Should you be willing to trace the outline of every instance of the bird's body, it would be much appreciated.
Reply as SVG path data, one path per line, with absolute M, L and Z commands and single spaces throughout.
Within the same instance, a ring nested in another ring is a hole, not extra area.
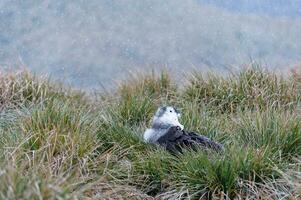
M 196 150 L 201 147 L 202 148 L 216 150 L 214 151 L 220 152 L 224 149 L 222 145 L 216 142 L 215 142 L 207 137 L 198 134 L 194 132 L 190 132 L 183 130 L 182 130 L 178 127 L 174 126 L 169 128 L 167 132 L 165 134 L 158 138 L 157 143 L 162 146 L 167 150 L 172 153 L 176 153 L 178 152 L 182 153 L 182 149 L 187 149 L 187 148 L 191 149 Z
M 178 120 L 180 114 L 175 108 L 171 107 L 160 107 L 156 113 L 153 119 L 152 127 L 146 130 L 144 134 L 144 140 L 149 143 L 153 143 L 158 144 L 162 146 L 167 150 L 173 153 L 182 152 L 182 148 L 190 148 L 195 149 L 201 147 L 208 149 L 212 149 L 216 151 L 223 151 L 223 146 L 218 143 L 213 141 L 206 137 L 193 132 L 185 131 L 183 126 Z

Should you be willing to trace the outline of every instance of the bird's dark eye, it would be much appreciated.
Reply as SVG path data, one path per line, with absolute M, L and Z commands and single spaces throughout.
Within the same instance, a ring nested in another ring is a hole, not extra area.
M 169 111 L 172 113 L 172 110 Z

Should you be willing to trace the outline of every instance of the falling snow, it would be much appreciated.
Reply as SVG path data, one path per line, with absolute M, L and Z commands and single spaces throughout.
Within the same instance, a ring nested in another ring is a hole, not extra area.
M 138 1 L 130 0 L 74 1 L 68 2 L 55 0 L 51 1 L 4 1 L 0 1 L 0 68 L 16 68 L 26 66 L 35 72 L 51 74 L 68 82 L 83 87 L 96 87 L 101 83 L 108 86 L 114 79 L 119 79 L 130 69 L 162 68 L 167 65 L 179 74 L 193 68 L 222 71 L 236 68 L 242 64 L 248 63 L 254 60 L 269 66 L 270 68 L 285 69 L 301 63 L 301 2 L 290 0 L 286 1 L 276 0 L 261 1 L 235 0 L 224 1 L 220 0 L 168 0 L 164 1 L 154 0 Z

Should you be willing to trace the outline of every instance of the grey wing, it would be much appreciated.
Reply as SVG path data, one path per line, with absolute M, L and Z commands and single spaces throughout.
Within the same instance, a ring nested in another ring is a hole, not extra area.
M 183 134 L 180 128 L 181 127 L 175 126 L 171 127 L 170 127 L 166 133 L 158 139 L 159 144 L 160 143 L 169 141 L 177 141 Z
M 180 141 L 183 136 L 183 132 L 181 131 L 180 127 L 174 126 L 169 128 L 165 135 L 162 136 L 157 140 L 158 144 L 159 144 L 165 148 L 168 151 L 174 154 L 179 153 L 179 152 L 182 153 L 182 147 L 179 141 Z
M 212 149 L 219 152 L 221 151 L 225 151 L 224 150 L 223 144 L 222 146 L 221 144 L 214 141 L 210 139 L 209 138 L 202 135 L 197 134 L 193 132 L 188 132 L 187 135 L 189 136 L 189 140 L 199 144 L 204 147 Z
M 180 129 L 179 127 L 171 127 L 164 136 L 160 137 L 157 142 L 161 145 L 165 147 L 169 152 L 175 153 L 179 152 L 181 153 L 183 148 L 190 148 L 196 150 L 197 147 L 204 147 L 210 149 L 212 149 L 218 152 L 223 151 L 224 149 L 222 145 L 204 136 L 200 135 L 197 134 L 193 132 L 189 132 L 181 130 Z

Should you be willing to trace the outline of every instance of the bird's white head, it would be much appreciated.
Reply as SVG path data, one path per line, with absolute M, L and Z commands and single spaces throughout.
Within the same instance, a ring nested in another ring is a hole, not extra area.
M 181 123 L 180 125 L 179 119 L 181 115 L 179 111 L 175 108 L 171 106 L 165 106 L 158 108 L 158 109 L 153 119 L 153 127 L 175 126 L 179 126 L 183 131 L 184 127 Z

